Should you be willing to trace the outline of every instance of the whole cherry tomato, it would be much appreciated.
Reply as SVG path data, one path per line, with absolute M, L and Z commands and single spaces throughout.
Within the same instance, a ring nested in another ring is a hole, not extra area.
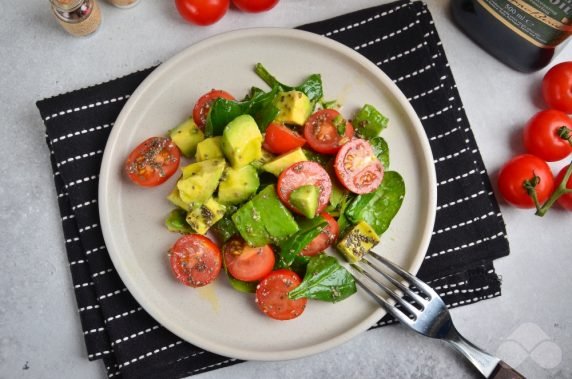
M 203 26 L 213 24 L 222 18 L 228 10 L 230 4 L 230 0 L 175 0 L 177 10 L 184 19 L 192 23 Z
M 533 208 L 535 205 L 525 186 L 528 184 L 533 185 L 538 199 L 539 203 L 544 203 L 551 194 L 554 188 L 554 177 L 547 163 L 541 159 L 531 154 L 524 154 L 515 157 L 506 163 L 499 172 L 498 183 L 499 190 L 504 199 L 509 203 L 515 206 L 523 208 Z
M 572 211 L 572 193 L 565 193 L 559 197 L 557 201 L 559 205 L 568 210 Z M 555 181 L 557 186 L 562 181 L 569 166 L 564 166 L 558 174 Z M 566 184 L 566 188 L 572 190 L 572 175 L 570 175 Z
M 233 0 L 233 4 L 242 11 L 255 13 L 267 11 L 274 7 L 277 4 L 279 0 Z
M 572 61 L 566 61 L 558 64 L 552 67 L 545 75 L 542 82 L 542 91 L 545 102 L 549 107 L 568 113 L 572 113 Z
M 528 122 L 524 130 L 524 143 L 526 150 L 530 153 L 550 162 L 557 161 L 565 158 L 572 153 L 572 119 L 566 113 L 552 109 L 541 111 L 534 115 Z

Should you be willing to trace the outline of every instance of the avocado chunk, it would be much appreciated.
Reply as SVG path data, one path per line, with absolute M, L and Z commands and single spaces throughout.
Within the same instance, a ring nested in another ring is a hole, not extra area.
M 262 154 L 260 158 L 252 162 L 250 164 L 258 170 L 261 170 L 262 166 L 275 158 L 275 155 L 268 151 L 263 148 L 262 149 Z
M 344 254 L 346 258 L 350 263 L 354 263 L 362 259 L 363 256 L 368 253 L 370 249 L 374 247 L 379 242 L 379 238 L 375 231 L 365 221 L 361 221 L 353 227 L 337 245 L 338 250 Z
M 310 115 L 312 111 L 312 106 L 310 100 L 307 95 L 300 91 L 294 90 L 278 93 L 275 101 L 275 105 L 279 110 L 278 114 L 275 118 L 275 121 L 283 122 L 287 124 L 302 126 Z
M 194 206 L 191 211 L 187 213 L 186 221 L 194 231 L 200 234 L 206 234 L 209 228 L 225 216 L 226 207 L 218 202 L 214 198 L 210 198 L 202 204 Z
M 182 169 L 183 173 L 182 177 L 177 183 L 177 188 L 179 191 L 179 195 L 182 201 L 188 204 L 195 202 L 202 203 L 209 199 L 215 191 L 218 185 L 226 165 L 224 159 L 211 159 L 206 161 L 196 162 L 188 165 Z
M 279 176 L 283 170 L 287 168 L 293 164 L 302 161 L 307 161 L 306 155 L 301 148 L 297 148 L 287 153 L 281 155 L 269 162 L 263 165 L 261 168 L 264 171 L 271 173 L 276 176 Z
M 221 141 L 222 137 L 218 136 L 214 137 L 207 138 L 199 143 L 196 148 L 196 152 L 195 157 L 196 161 L 202 161 L 210 159 L 225 158 L 221 148 Z
M 297 232 L 299 228 L 292 215 L 281 202 L 278 198 L 274 185 L 268 185 L 240 208 L 232 215 L 232 219 L 239 233 L 248 244 L 252 246 L 262 246 L 271 243 L 276 243 Z
M 186 203 L 181 199 L 179 191 L 177 187 L 175 187 L 169 194 L 167 197 L 167 201 L 168 200 L 174 205 L 186 211 L 190 210 L 189 204 Z
M 378 136 L 382 130 L 388 126 L 389 119 L 383 115 L 373 106 L 369 104 L 365 104 L 357 113 L 352 121 L 352 124 L 355 128 L 356 133 L 361 137 L 369 139 Z
M 169 132 L 169 136 L 185 157 L 190 158 L 194 156 L 198 143 L 204 140 L 204 134 L 198 127 L 193 120 L 193 118 L 189 118 L 178 126 Z
M 219 201 L 226 204 L 238 204 L 246 200 L 251 196 L 257 192 L 260 182 L 256 169 L 251 164 L 238 169 L 236 169 L 229 167 L 225 169 L 223 177 L 219 183 L 218 194 Z
M 221 143 L 221 149 L 233 168 L 237 169 L 245 166 L 258 159 L 262 156 L 262 136 L 256 122 L 252 116 L 246 114 L 237 117 L 227 124 L 223 132 Z
M 304 185 L 297 188 L 291 192 L 289 200 L 292 206 L 293 206 L 305 216 L 310 219 L 315 217 L 318 206 L 318 202 L 320 191 L 318 187 L 314 185 Z
M 191 226 L 187 223 L 186 219 L 187 213 L 186 211 L 180 208 L 175 208 L 170 212 L 165 221 L 165 225 L 169 231 L 184 234 L 189 234 L 193 232 Z

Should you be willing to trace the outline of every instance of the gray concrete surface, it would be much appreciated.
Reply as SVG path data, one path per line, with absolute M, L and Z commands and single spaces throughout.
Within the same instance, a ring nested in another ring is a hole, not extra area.
M 104 18 L 102 28 L 88 39 L 73 38 L 64 33 L 50 15 L 48 2 L 44 0 L 1 0 L 0 5 L 0 155 L 0 251 L 2 255 L 0 281 L 0 378 L 104 378 L 102 363 L 87 360 L 65 255 L 61 229 L 42 123 L 34 103 L 39 99 L 107 80 L 163 61 L 194 42 L 224 31 L 251 26 L 277 26 L 290 27 L 382 3 L 375 0 L 283 0 L 272 12 L 254 15 L 231 11 L 222 21 L 211 27 L 200 28 L 184 23 L 178 16 L 171 0 L 158 1 L 144 0 L 133 9 L 119 10 L 100 0 Z M 470 339 L 514 365 L 529 378 L 572 378 L 572 304 L 570 300 L 572 256 L 572 212 L 553 211 L 541 220 L 532 213 L 502 205 L 513 253 L 495 264 L 503 280 L 503 296 L 454 310 L 453 315 L 459 329 Z M 452 24 L 445 0 L 429 0 L 429 6 L 440 34 L 485 163 L 493 178 L 503 162 L 522 149 L 519 139 L 521 126 L 541 105 L 538 94 L 538 84 L 544 72 L 521 74 L 508 69 L 478 48 Z M 473 378 L 476 374 L 457 354 L 439 342 L 422 338 L 399 327 L 392 326 L 366 333 L 337 348 L 308 358 L 284 362 L 251 362 L 195 376 L 203 379 L 268 377 L 297 378 L 446 378 Z M 556 61 L 572 60 L 572 46 L 560 53 Z

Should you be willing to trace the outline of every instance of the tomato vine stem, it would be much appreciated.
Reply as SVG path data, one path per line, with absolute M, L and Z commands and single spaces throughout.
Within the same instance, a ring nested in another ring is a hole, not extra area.
M 536 215 L 541 217 L 545 215 L 546 213 L 558 199 L 562 194 L 572 193 L 572 189 L 567 188 L 567 184 L 568 180 L 572 174 L 572 161 L 566 171 L 564 176 L 561 181 L 551 195 L 544 204 L 540 205 L 539 201 L 538 201 L 534 187 L 537 183 L 539 182 L 535 180 L 536 176 L 531 181 L 527 181 L 523 184 L 532 198 L 535 204 L 537 210 L 535 214 Z

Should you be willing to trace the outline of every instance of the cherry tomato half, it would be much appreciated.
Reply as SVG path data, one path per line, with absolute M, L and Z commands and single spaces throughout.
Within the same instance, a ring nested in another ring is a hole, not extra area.
M 283 124 L 275 122 L 270 123 L 265 132 L 264 147 L 271 152 L 277 154 L 283 154 L 304 145 L 306 141 L 303 137 Z
M 245 12 L 250 12 L 254 13 L 267 11 L 273 8 L 277 4 L 279 0 L 231 0 L 236 7 Z
M 295 272 L 285 269 L 281 269 L 272 272 L 259 283 L 256 290 L 256 303 L 259 309 L 268 316 L 274 319 L 281 320 L 287 320 L 295 318 L 302 314 L 305 308 L 307 302 L 306 298 L 291 300 L 288 297 L 288 293 L 295 288 L 301 283 L 301 279 Z
M 370 144 L 366 140 L 360 139 L 354 139 L 341 147 L 336 156 L 334 163 L 334 167 L 337 177 L 344 186 L 352 192 L 359 194 L 369 193 L 375 191 L 383 179 L 384 169 L 382 164 L 376 157 Z
M 321 233 L 317 236 L 302 250 L 301 255 L 306 256 L 312 256 L 317 254 L 323 251 L 329 247 L 337 240 L 339 233 L 339 227 L 335 219 L 327 213 L 325 212 L 320 215 L 326 220 L 328 224 Z
M 180 152 L 178 148 L 169 138 L 163 137 L 151 137 L 140 144 L 131 152 L 126 160 L 124 167 L 126 173 L 130 180 L 141 186 L 147 187 L 156 186 L 168 180 L 176 171 L 180 162 Z
M 546 104 L 550 107 L 564 112 L 569 114 L 572 113 L 572 61 L 560 63 L 552 67 L 545 75 L 542 82 L 542 93 Z
M 223 247 L 223 258 L 225 266 L 229 273 L 236 279 L 249 282 L 252 281 L 257 281 L 268 275 L 273 269 L 275 261 L 275 257 L 272 248 L 268 245 L 260 247 L 250 247 L 241 237 L 234 237 L 225 243 Z
M 329 175 L 321 165 L 315 162 L 309 161 L 301 161 L 293 164 L 283 171 L 279 176 L 277 184 L 277 192 L 278 196 L 283 203 L 294 212 L 302 214 L 294 206 L 290 204 L 290 196 L 293 190 L 305 185 L 313 185 L 318 187 L 320 191 L 318 199 L 318 205 L 316 214 L 321 213 L 327 205 L 331 195 L 332 185 Z
M 572 193 L 567 193 L 560 196 L 557 201 L 559 205 L 568 210 L 572 211 Z M 558 186 L 562 181 L 565 175 L 565 173 L 569 166 L 564 166 L 560 171 L 557 176 L 555 182 Z M 572 174 L 568 180 L 566 184 L 566 189 L 572 189 Z
M 501 169 L 499 173 L 498 182 L 499 190 L 504 199 L 509 203 L 520 208 L 532 208 L 535 206 L 533 200 L 528 194 L 524 186 L 525 181 L 530 181 L 537 177 L 538 182 L 535 188 L 539 202 L 544 203 L 551 194 L 554 188 L 554 177 L 549 167 L 545 161 L 531 154 L 524 154 L 515 157 L 506 163 Z
M 339 112 L 333 109 L 322 109 L 312 114 L 308 119 L 304 125 L 304 137 L 312 149 L 320 153 L 327 154 L 335 154 L 341 146 L 352 139 L 354 134 L 354 130 L 352 125 L 349 121 L 345 120 Z M 339 130 L 345 129 L 341 136 Z
M 220 251 L 216 244 L 208 238 L 199 234 L 189 234 L 179 238 L 170 250 L 170 265 L 176 279 L 187 286 L 196 287 L 204 286 L 212 282 L 218 275 L 222 266 L 222 259 Z
M 555 110 L 543 110 L 534 115 L 527 124 L 524 130 L 524 145 L 528 152 L 550 162 L 557 161 L 565 158 L 572 153 L 572 120 L 566 113 Z
M 202 95 L 197 101 L 194 106 L 193 111 L 193 119 L 196 124 L 200 129 L 204 129 L 207 119 L 208 113 L 212 104 L 215 100 L 219 98 L 223 98 L 229 100 L 236 100 L 233 96 L 227 92 L 223 90 L 212 89 L 212 90 Z

